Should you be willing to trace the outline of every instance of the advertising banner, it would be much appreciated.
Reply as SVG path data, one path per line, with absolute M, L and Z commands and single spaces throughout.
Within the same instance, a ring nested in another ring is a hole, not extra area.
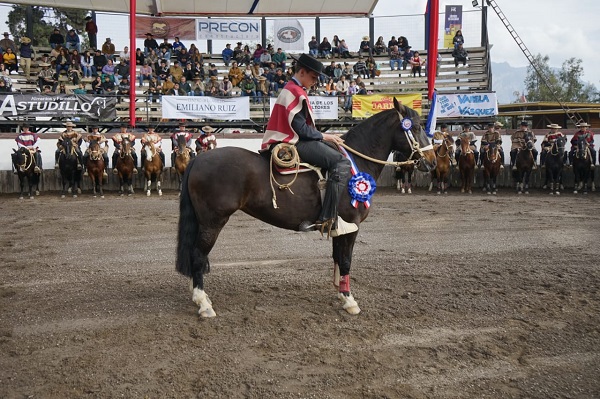
M 453 39 L 457 31 L 462 29 L 462 5 L 447 5 L 445 9 L 445 21 L 444 44 L 444 48 L 453 48 Z
M 74 95 L 60 94 L 56 95 L 32 94 L 11 94 L 0 96 L 0 112 L 3 117 L 32 116 L 46 117 L 69 118 L 79 117 L 89 120 L 111 120 L 116 118 L 116 105 L 117 101 L 115 97 L 105 97 L 86 95 Z
M 311 105 L 315 119 L 338 119 L 338 98 L 331 96 L 309 96 L 309 101 Z M 276 99 L 275 97 L 270 97 L 270 114 L 272 113 Z
M 435 108 L 437 118 L 468 117 L 491 117 L 498 114 L 498 106 L 496 93 L 491 92 L 489 93 L 465 94 L 442 94 L 438 93 Z
M 393 108 L 394 106 L 393 101 L 394 97 L 402 104 L 407 106 L 415 110 L 420 116 L 422 113 L 422 98 L 420 93 L 411 93 L 409 94 L 385 95 L 354 95 L 352 98 L 352 116 L 359 118 L 367 118 L 382 111 Z
M 158 44 L 162 44 L 162 39 L 168 38 L 171 43 L 173 42 L 173 38 L 177 36 L 182 40 L 196 40 L 196 29 L 195 18 L 177 18 L 136 16 L 136 38 L 146 38 L 146 33 L 152 33 Z
M 250 120 L 250 110 L 249 97 L 221 98 L 202 96 L 162 96 L 162 117 L 173 119 L 196 119 L 233 120 Z
M 275 49 L 281 48 L 285 51 L 304 51 L 304 30 L 298 19 L 282 19 L 274 21 L 274 28 L 275 36 L 274 45 Z
M 197 40 L 219 40 L 254 41 L 261 42 L 261 22 L 257 19 L 234 19 L 200 18 L 196 20 L 197 22 Z

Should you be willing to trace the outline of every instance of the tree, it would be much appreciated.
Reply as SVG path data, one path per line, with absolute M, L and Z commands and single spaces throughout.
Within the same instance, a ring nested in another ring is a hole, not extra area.
M 528 101 L 539 102 L 539 101 L 582 102 L 590 102 L 598 99 L 599 95 L 597 88 L 592 84 L 584 82 L 582 78 L 584 74 L 581 59 L 571 58 L 563 62 L 561 70 L 552 69 L 549 65 L 549 57 L 538 54 L 534 58 L 534 63 L 536 68 L 529 66 L 527 70 L 527 75 L 524 83 L 527 91 L 526 95 Z M 547 86 L 544 81 L 549 84 Z
M 81 35 L 85 25 L 85 16 L 89 14 L 87 10 L 54 8 L 37 6 L 31 6 L 33 19 L 34 22 L 32 26 L 33 32 L 32 42 L 33 46 L 40 46 L 44 47 L 49 46 L 49 37 L 55 27 L 58 27 L 61 32 L 65 35 L 68 30 L 73 29 L 79 34 L 83 48 L 87 47 L 88 43 L 87 35 Z M 8 28 L 15 38 L 26 36 L 26 7 L 14 5 L 8 15 Z

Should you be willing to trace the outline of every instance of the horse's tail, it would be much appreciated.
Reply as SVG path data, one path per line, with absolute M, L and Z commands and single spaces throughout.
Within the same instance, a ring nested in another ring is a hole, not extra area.
M 191 172 L 193 163 L 196 158 L 193 158 L 189 163 L 183 177 L 180 199 L 180 214 L 178 228 L 177 255 L 176 264 L 176 270 L 185 276 L 192 277 L 194 262 L 194 249 L 199 232 L 198 223 L 193 204 L 191 200 L 188 185 L 189 176 Z

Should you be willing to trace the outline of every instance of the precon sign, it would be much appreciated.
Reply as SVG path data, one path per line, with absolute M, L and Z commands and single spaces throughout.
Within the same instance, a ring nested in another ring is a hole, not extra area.
M 65 118 L 84 117 L 90 120 L 111 120 L 116 118 L 116 111 L 115 107 L 117 100 L 113 97 L 108 97 L 85 95 L 74 95 L 61 94 L 55 95 L 33 94 L 11 94 L 0 96 L 0 112 L 3 117 L 32 116 Z
M 197 20 L 197 40 L 234 40 L 238 41 L 245 40 L 261 41 L 261 28 L 260 21 L 255 20 L 229 19 L 201 18 Z

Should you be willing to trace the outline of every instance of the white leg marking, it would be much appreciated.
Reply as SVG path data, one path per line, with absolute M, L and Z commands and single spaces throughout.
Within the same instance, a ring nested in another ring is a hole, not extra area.
M 199 308 L 198 314 L 202 317 L 206 317 L 207 318 L 211 317 L 215 317 L 216 315 L 215 311 L 213 310 L 212 303 L 208 297 L 204 290 L 201 290 L 197 288 L 193 288 L 193 294 L 192 298 L 193 302 L 197 304 Z
M 338 297 L 343 303 L 343 309 L 347 311 L 350 315 L 355 315 L 359 314 L 361 310 L 360 309 L 357 303 L 351 294 L 348 296 L 343 295 L 342 293 L 338 293 Z

